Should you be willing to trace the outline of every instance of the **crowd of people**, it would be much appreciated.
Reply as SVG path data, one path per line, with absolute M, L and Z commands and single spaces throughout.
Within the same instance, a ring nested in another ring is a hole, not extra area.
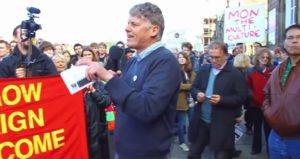
M 248 56 L 243 43 L 238 43 L 230 53 L 226 44 L 219 41 L 212 42 L 203 48 L 200 55 L 196 54 L 191 43 L 187 42 L 182 43 L 181 52 L 174 53 L 165 48 L 161 40 L 164 29 L 164 18 L 159 7 L 151 3 L 141 3 L 130 9 L 128 24 L 126 28 L 127 38 L 127 44 L 120 41 L 116 43 L 108 49 L 104 42 L 96 43 L 94 42 L 87 46 L 78 43 L 73 46 L 74 55 L 62 44 L 53 44 L 47 40 L 39 41 L 36 45 L 30 46 L 30 39 L 22 39 L 23 33 L 21 27 L 17 26 L 13 31 L 13 41 L 0 40 L 0 78 L 22 78 L 40 76 L 57 75 L 73 65 L 87 65 L 87 79 L 97 81 L 85 89 L 84 97 L 87 122 L 87 138 L 90 158 L 101 159 L 109 159 L 109 147 L 107 127 L 104 109 L 113 103 L 117 107 L 116 126 L 114 134 L 115 152 L 115 159 L 164 159 L 168 158 L 174 135 L 178 136 L 179 146 L 182 150 L 188 152 L 188 159 L 200 159 L 205 147 L 208 146 L 213 159 L 227 159 L 238 157 L 241 152 L 235 145 L 234 138 L 234 129 L 236 124 L 245 123 L 246 134 L 252 136 L 251 155 L 262 153 L 262 132 L 265 132 L 266 149 L 271 159 L 299 158 L 300 138 L 300 120 L 297 116 L 300 112 L 298 104 L 300 87 L 297 83 L 300 73 L 300 25 L 296 24 L 286 28 L 283 45 L 272 50 L 258 42 L 253 43 L 254 54 Z M 28 54 L 29 46 L 33 52 Z

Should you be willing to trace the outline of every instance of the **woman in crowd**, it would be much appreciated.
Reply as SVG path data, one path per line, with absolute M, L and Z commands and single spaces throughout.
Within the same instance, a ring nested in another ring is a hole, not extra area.
M 89 58 L 93 61 L 98 61 L 97 58 L 96 54 L 90 49 L 89 48 L 85 48 L 84 50 L 83 48 L 82 55 L 80 56 Z
M 71 57 L 71 53 L 67 50 L 63 51 L 62 55 L 65 56 L 67 64 L 67 68 L 70 68 L 71 64 L 70 61 Z
M 56 68 L 58 73 L 60 73 L 66 69 L 67 67 L 67 59 L 65 58 L 66 57 L 60 54 L 55 54 L 52 58 L 52 60 Z
M 178 98 L 176 111 L 177 114 L 178 132 L 177 132 L 179 140 L 179 144 L 180 148 L 185 151 L 189 151 L 189 149 L 185 142 L 184 132 L 186 132 L 186 123 L 187 113 L 189 109 L 189 102 L 195 102 L 193 101 L 189 101 L 190 93 L 192 82 L 195 78 L 195 74 L 192 70 L 192 65 L 188 56 L 188 55 L 181 52 L 182 53 L 179 53 L 177 57 L 179 63 L 181 67 L 181 79 L 180 90 Z
M 264 98 L 264 94 L 263 89 L 265 86 L 270 76 L 273 69 L 273 64 L 272 57 L 271 53 L 268 48 L 258 48 L 254 57 L 254 61 L 253 62 L 254 66 L 253 67 L 249 69 L 248 84 L 248 88 L 252 92 L 251 101 L 248 108 L 246 112 L 248 116 L 252 119 L 254 128 L 253 135 L 252 149 L 251 154 L 256 154 L 261 153 L 262 147 L 261 135 L 262 133 L 262 123 L 264 123 L 264 129 L 266 138 L 267 140 L 270 130 L 269 125 L 265 122 L 264 122 L 263 113 L 261 109 L 263 102 Z M 249 130 L 252 127 L 248 127 Z
M 104 109 L 111 104 L 111 100 L 108 93 L 104 88 L 104 84 L 100 81 L 95 81 L 95 83 L 91 85 L 86 88 L 84 96 L 85 102 L 85 108 L 87 120 L 87 127 L 88 141 L 89 155 L 90 159 L 109 159 L 109 152 L 108 135 L 106 121 L 105 111 Z M 82 53 L 82 57 L 89 58 L 93 61 L 97 61 L 96 54 L 90 49 L 84 49 Z

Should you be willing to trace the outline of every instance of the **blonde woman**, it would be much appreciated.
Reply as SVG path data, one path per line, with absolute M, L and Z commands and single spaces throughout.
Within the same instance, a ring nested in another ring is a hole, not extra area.
M 56 68 L 58 73 L 60 73 L 66 69 L 67 67 L 67 60 L 65 56 L 61 54 L 55 54 L 52 58 L 52 60 Z

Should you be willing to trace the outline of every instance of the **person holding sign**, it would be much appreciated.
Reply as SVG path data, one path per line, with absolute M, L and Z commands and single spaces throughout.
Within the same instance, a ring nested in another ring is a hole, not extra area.
M 114 76 L 115 73 L 107 70 L 97 62 L 93 62 L 86 59 L 81 59 L 77 65 L 88 65 L 86 76 L 90 80 L 102 80 L 107 82 L 105 88 L 109 93 L 113 102 L 116 106 L 116 124 L 114 137 L 116 148 L 116 154 L 115 158 L 126 159 L 166 159 L 169 153 L 175 129 L 176 106 L 179 88 L 181 80 L 181 74 L 179 65 L 176 59 L 169 50 L 164 47 L 160 41 L 162 37 L 164 28 L 164 20 L 163 15 L 159 7 L 151 3 L 147 2 L 146 3 L 138 4 L 131 8 L 127 26 L 125 30 L 127 34 L 127 46 L 137 51 L 136 55 L 131 59 L 123 70 L 121 76 Z

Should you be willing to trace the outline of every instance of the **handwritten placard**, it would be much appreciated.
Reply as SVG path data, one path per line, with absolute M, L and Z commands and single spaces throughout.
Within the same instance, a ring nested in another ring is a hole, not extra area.
M 259 5 L 255 6 L 237 7 L 232 8 L 228 8 L 225 10 L 224 25 L 224 42 L 228 43 L 249 42 L 261 42 L 265 40 L 265 26 L 266 28 L 265 21 L 266 21 L 265 14 L 265 10 L 264 5 Z

